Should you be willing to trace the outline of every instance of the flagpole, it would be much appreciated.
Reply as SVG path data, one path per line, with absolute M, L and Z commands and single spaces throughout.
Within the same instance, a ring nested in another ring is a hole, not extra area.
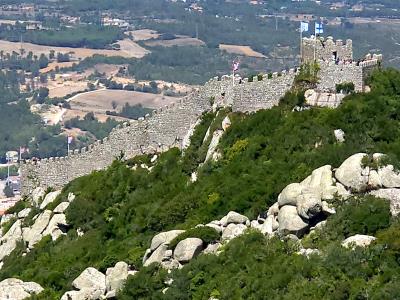
M 302 29 L 302 24 L 300 27 L 300 67 L 302 64 L 303 57 L 302 59 L 303 52 L 302 49 L 303 51 L 302 46 L 302 34 L 303 30 Z

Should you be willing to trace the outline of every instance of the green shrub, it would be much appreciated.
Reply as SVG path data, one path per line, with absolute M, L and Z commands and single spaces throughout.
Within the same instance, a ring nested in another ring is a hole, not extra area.
M 338 93 L 342 93 L 346 94 L 353 93 L 355 90 L 355 86 L 353 82 L 346 82 L 344 83 L 336 84 L 336 92 Z
M 372 196 L 365 196 L 360 198 L 349 198 L 344 204 L 337 208 L 337 213 L 328 218 L 326 226 L 303 239 L 303 246 L 311 248 L 319 248 L 326 245 L 332 241 L 341 241 L 355 234 L 374 235 L 380 230 L 390 227 L 391 217 L 389 201 L 375 198 Z
M 18 219 L 17 217 L 13 217 L 2 225 L 2 230 L 3 234 L 6 234 L 12 226 Z
M 202 227 L 198 227 L 190 229 L 182 233 L 170 242 L 169 247 L 170 249 L 174 249 L 179 242 L 187 238 L 198 238 L 202 240 L 205 244 L 208 244 L 216 241 L 220 239 L 220 233 L 218 232 L 213 228 L 206 226 L 200 226 Z
M 24 209 L 31 206 L 30 205 L 27 201 L 28 200 L 23 199 L 19 201 L 14 205 L 14 206 L 8 209 L 7 208 L 6 214 L 17 214 Z

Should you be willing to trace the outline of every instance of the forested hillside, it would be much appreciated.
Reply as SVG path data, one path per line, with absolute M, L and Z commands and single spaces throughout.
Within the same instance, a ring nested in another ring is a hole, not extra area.
M 0 279 L 15 277 L 41 284 L 46 290 L 34 299 L 59 299 L 63 293 L 71 288 L 71 283 L 86 267 L 93 266 L 103 272 L 118 261 L 125 261 L 141 271 L 129 279 L 117 299 L 208 299 L 212 296 L 218 299 L 372 299 L 393 299 L 399 294 L 398 263 L 399 250 L 398 219 L 390 216 L 389 203 L 369 197 L 351 198 L 338 206 L 337 213 L 329 218 L 323 234 L 313 238 L 306 236 L 302 241 L 304 245 L 317 248 L 325 254 L 308 257 L 297 255 L 297 244 L 275 238 L 269 239 L 253 230 L 227 244 L 219 256 L 201 255 L 180 269 L 169 274 L 155 264 L 142 268 L 142 257 L 152 238 L 158 232 L 173 229 L 188 229 L 221 217 L 233 210 L 252 218 L 263 212 L 276 201 L 278 194 L 289 183 L 302 181 L 314 169 L 326 164 L 336 167 L 346 158 L 357 152 L 386 153 L 395 164 L 400 156 L 400 72 L 392 70 L 376 72 L 370 80 L 372 93 L 350 95 L 338 109 L 315 108 L 293 113 L 292 108 L 303 103 L 302 91 L 293 91 L 285 96 L 279 107 L 247 115 L 224 112 L 206 114 L 191 139 L 191 145 L 183 154 L 177 149 L 171 149 L 152 162 L 147 155 L 126 161 L 120 158 L 109 168 L 75 180 L 67 185 L 52 207 L 65 200 L 72 191 L 77 197 L 67 210 L 68 234 L 54 242 L 49 238 L 45 238 L 23 257 L 25 246 L 21 244 L 6 260 L 0 272 Z M 190 183 L 190 175 L 204 159 L 210 139 L 203 140 L 208 128 L 220 128 L 222 120 L 227 113 L 233 124 L 225 133 L 219 145 L 222 157 L 219 161 L 206 163 L 198 169 L 198 182 Z M 367 249 L 347 250 L 340 246 L 340 240 L 356 233 L 375 235 L 378 241 Z M 346 133 L 346 142 L 336 143 L 333 131 L 339 127 Z M 164 295 L 165 281 L 171 277 L 174 281 Z M 23 202 L 13 210 L 18 211 L 29 204 Z M 77 229 L 85 233 L 82 237 L 77 237 Z M 154 168 L 149 171 L 142 163 Z

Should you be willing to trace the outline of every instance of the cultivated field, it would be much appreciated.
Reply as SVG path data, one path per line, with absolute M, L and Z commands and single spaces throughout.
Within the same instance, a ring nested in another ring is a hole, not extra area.
M 107 110 L 111 111 L 114 110 L 112 106 L 113 100 L 117 105 L 116 111 L 120 111 L 125 103 L 129 103 L 131 105 L 141 104 L 145 107 L 152 108 L 158 108 L 176 102 L 178 98 L 164 96 L 157 94 L 145 93 L 133 91 L 115 90 L 107 90 L 100 90 L 79 94 L 71 98 L 69 101 L 72 111 L 67 112 L 70 118 L 75 110 L 77 115 L 84 115 L 89 112 L 93 112 L 97 114 L 105 114 Z
M 205 44 L 204 42 L 199 39 L 189 37 L 179 36 L 178 38 L 169 40 L 153 40 L 145 42 L 145 45 L 150 47 L 155 46 L 171 47 L 174 46 L 204 46 Z
M 125 34 L 132 34 L 133 38 L 133 41 L 142 41 L 151 39 L 155 39 L 159 37 L 159 35 L 156 31 L 148 29 L 140 29 L 142 30 L 138 30 L 125 32 Z
M 125 39 L 118 42 L 122 48 L 119 50 L 114 50 L 94 49 L 82 48 L 60 47 L 46 46 L 29 43 L 23 43 L 23 47 L 26 52 L 32 51 L 36 55 L 44 54 L 48 55 L 51 49 L 56 52 L 67 53 L 73 53 L 73 58 L 78 59 L 83 59 L 87 57 L 90 57 L 96 54 L 108 56 L 120 56 L 130 58 L 141 58 L 150 52 L 148 50 L 140 46 L 136 43 L 128 39 Z M 11 53 L 17 49 L 20 49 L 21 45 L 19 42 L 12 42 L 0 40 L 0 49 L 7 53 Z
M 263 54 L 255 51 L 250 47 L 248 46 L 234 45 L 220 44 L 219 47 L 222 50 L 224 50 L 230 53 L 247 56 L 250 57 L 254 57 L 261 58 L 265 57 Z

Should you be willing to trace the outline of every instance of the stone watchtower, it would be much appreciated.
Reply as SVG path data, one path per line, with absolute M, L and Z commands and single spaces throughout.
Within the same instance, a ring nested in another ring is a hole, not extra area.
M 309 38 L 305 37 L 302 41 L 302 63 L 308 63 L 313 62 L 315 58 L 318 61 L 322 60 L 327 62 L 332 61 L 349 61 L 353 60 L 352 40 L 348 39 L 344 43 L 341 39 L 334 41 L 332 37 L 328 37 L 325 39 L 322 37 L 317 37 L 315 40 L 313 36 Z

